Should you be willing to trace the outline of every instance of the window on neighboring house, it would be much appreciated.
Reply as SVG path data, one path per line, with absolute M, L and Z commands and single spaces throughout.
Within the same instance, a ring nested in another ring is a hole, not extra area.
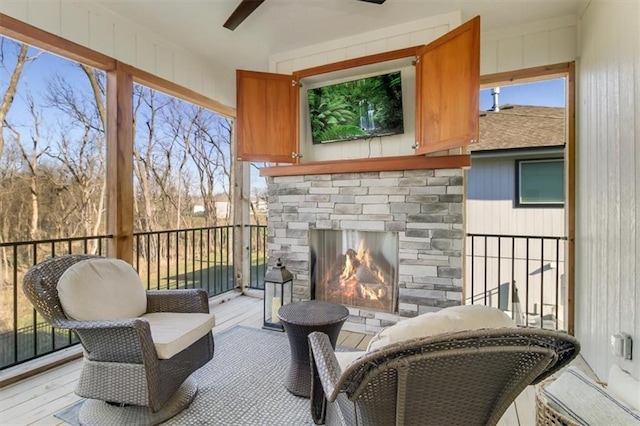
M 545 159 L 543 160 L 521 160 L 516 162 L 516 205 L 520 207 L 564 207 L 564 159 Z

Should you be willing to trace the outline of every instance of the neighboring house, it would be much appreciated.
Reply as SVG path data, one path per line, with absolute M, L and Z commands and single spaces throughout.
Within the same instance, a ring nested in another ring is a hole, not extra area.
M 229 197 L 227 194 L 219 194 L 214 196 L 214 200 L 217 219 L 229 219 L 231 212 L 231 205 Z M 193 214 L 196 216 L 204 216 L 209 215 L 201 199 L 196 199 L 193 208 Z
M 555 318 L 559 318 L 558 327 L 563 328 L 564 284 L 564 255 L 565 241 L 560 239 L 540 239 L 512 238 L 511 236 L 565 237 L 564 178 L 565 108 L 516 105 L 506 105 L 483 113 L 480 117 L 480 140 L 478 144 L 470 146 L 472 165 L 467 174 L 466 227 L 468 234 L 480 235 L 467 238 L 466 254 L 467 258 L 466 278 L 467 296 L 476 298 L 486 288 L 494 289 L 493 298 L 488 302 L 497 307 L 500 292 L 500 308 L 512 312 L 519 322 L 539 323 L 543 313 L 545 322 L 554 327 Z M 485 276 L 485 264 L 491 266 Z M 514 289 L 519 293 L 514 297 Z
M 219 194 L 214 197 L 215 199 L 216 218 L 221 219 L 225 219 L 230 218 L 231 212 L 231 206 L 230 197 L 226 194 Z M 253 205 L 256 212 L 259 213 L 266 213 L 268 204 L 265 199 L 255 196 L 251 196 L 250 200 Z M 207 214 L 205 207 L 199 199 L 193 207 L 193 215 L 203 216 Z M 253 210 L 250 209 L 250 214 L 253 215 Z

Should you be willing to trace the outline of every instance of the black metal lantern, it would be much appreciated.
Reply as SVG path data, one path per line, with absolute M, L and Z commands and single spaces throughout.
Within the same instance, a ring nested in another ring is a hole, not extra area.
M 278 331 L 284 331 L 284 328 L 278 317 L 278 311 L 281 306 L 292 302 L 292 284 L 293 276 L 282 264 L 280 258 L 278 258 L 276 266 L 265 274 L 264 307 L 264 319 L 263 328 Z

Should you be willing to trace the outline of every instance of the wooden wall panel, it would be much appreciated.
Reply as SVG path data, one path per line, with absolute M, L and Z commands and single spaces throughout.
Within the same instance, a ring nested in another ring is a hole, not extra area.
M 60 2 L 46 1 L 28 0 L 28 15 L 33 25 L 34 25 L 46 31 L 56 34 L 60 34 Z
M 549 50 L 540 47 L 549 45 L 549 32 L 546 31 L 523 35 L 523 68 L 528 68 L 538 66 L 541 64 L 545 64 L 554 63 L 549 61 Z
M 139 35 L 135 37 L 136 65 L 140 69 L 157 69 L 156 64 L 156 46 L 153 42 L 142 36 Z
M 109 16 L 103 13 L 91 11 L 89 15 L 90 41 L 89 47 L 97 51 L 112 57 L 115 57 L 115 47 L 114 42 L 115 23 Z
M 575 59 L 576 45 L 577 35 L 574 27 L 555 28 L 549 32 L 549 63 L 555 63 L 571 61 Z
M 637 23 L 640 16 L 640 2 L 592 2 L 587 8 L 580 23 L 581 47 L 577 81 L 578 129 L 577 137 L 576 275 L 576 334 L 583 346 L 582 354 L 597 375 L 605 379 L 611 364 L 618 364 L 637 378 L 640 377 L 640 359 L 635 347 L 633 361 L 626 361 L 612 356 L 609 345 L 610 334 L 626 332 L 637 342 L 640 337 L 640 175 L 640 80 L 640 34 Z
M 392 50 L 388 48 L 387 39 L 382 39 L 380 40 L 376 40 L 366 43 L 365 47 L 366 51 L 366 55 L 370 55 L 382 53 Z
M 567 16 L 544 21 L 532 23 L 516 27 L 508 27 L 498 31 L 486 32 L 482 34 L 481 47 L 481 75 L 492 74 L 502 72 L 541 66 L 561 62 L 569 62 L 576 59 L 576 18 L 572 16 Z
M 510 37 L 498 41 L 497 46 L 497 65 L 500 70 L 511 70 L 524 68 L 523 63 L 524 52 L 523 51 L 523 37 Z
M 0 12 L 13 17 L 16 19 L 27 22 L 28 18 L 28 3 L 25 1 L 2 1 L 0 4 Z
M 424 43 L 422 40 L 430 40 L 435 39 L 433 35 L 430 31 L 430 29 L 426 29 L 424 34 L 420 34 L 425 38 L 421 38 L 415 37 L 414 33 L 402 34 L 394 36 L 389 37 L 386 39 L 388 48 L 390 51 L 394 50 L 398 50 L 404 48 L 408 46 L 413 46 Z
M 485 42 L 482 41 L 482 34 L 481 36 L 481 49 L 480 53 L 481 57 L 480 72 L 481 75 L 486 75 L 491 74 L 497 72 L 497 59 L 498 51 L 497 46 L 498 44 L 496 40 L 493 40 Z
M 165 45 L 156 43 L 156 56 L 155 65 L 156 75 L 163 78 L 174 82 L 174 70 L 173 65 L 174 61 L 173 56 L 173 51 Z
M 136 45 L 136 32 L 130 27 L 117 22 L 115 25 L 114 42 L 115 56 L 122 62 L 133 65 L 138 65 L 138 61 Z
M 76 3 L 66 2 L 61 2 L 61 27 L 60 36 L 69 40 L 72 40 L 81 45 L 88 46 L 90 38 L 89 23 L 89 13 L 85 8 L 79 7 Z

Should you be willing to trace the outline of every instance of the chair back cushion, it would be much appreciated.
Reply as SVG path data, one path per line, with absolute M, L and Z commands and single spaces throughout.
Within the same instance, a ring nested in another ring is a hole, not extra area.
M 60 278 L 57 287 L 59 298 L 65 315 L 69 318 L 77 320 L 108 320 L 134 318 L 142 315 L 146 312 L 147 306 L 146 292 L 136 271 L 131 265 L 124 261 L 118 259 L 102 258 L 92 258 L 77 263 L 68 268 Z
M 464 305 L 446 308 L 436 312 L 426 313 L 409 319 L 403 320 L 394 325 L 380 330 L 369 343 L 367 351 L 376 350 L 391 344 L 413 339 L 437 335 L 438 334 L 489 328 L 516 327 L 515 322 L 506 314 L 499 309 L 481 305 Z

